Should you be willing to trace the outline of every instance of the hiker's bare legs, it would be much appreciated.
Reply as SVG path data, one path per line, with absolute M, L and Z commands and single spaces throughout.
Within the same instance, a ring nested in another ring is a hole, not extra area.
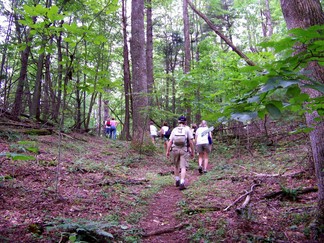
M 180 180 L 183 181 L 185 180 L 186 170 L 186 168 L 181 168 Z
M 203 161 L 204 161 L 203 165 L 204 171 L 207 171 L 208 164 L 209 160 L 208 153 L 209 152 L 205 151 L 203 153 Z
M 202 167 L 203 166 L 203 162 L 204 152 L 200 152 L 202 153 L 199 153 L 198 161 L 199 167 Z

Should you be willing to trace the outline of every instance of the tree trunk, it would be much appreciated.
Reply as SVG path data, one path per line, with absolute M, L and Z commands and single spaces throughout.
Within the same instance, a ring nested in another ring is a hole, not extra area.
M 261 19 L 263 20 L 262 25 L 263 36 L 265 37 L 269 37 L 272 36 L 273 32 L 273 27 L 271 13 L 269 4 L 269 0 L 263 0 L 264 2 L 264 9 L 261 9 Z
M 190 28 L 189 23 L 188 6 L 188 2 L 187 0 L 183 0 L 183 16 L 184 36 L 184 74 L 188 74 L 190 71 L 191 60 L 190 39 Z M 185 98 L 185 102 L 187 121 L 189 125 L 191 122 L 191 108 L 190 101 L 186 100 L 186 98 Z M 191 97 L 185 93 L 184 97 Z M 184 85 L 188 85 L 186 81 Z
M 146 61 L 145 44 L 144 21 L 144 0 L 132 0 L 131 27 L 131 34 L 132 38 L 130 43 L 131 49 L 132 70 L 133 98 L 133 141 L 141 143 L 145 140 L 149 140 L 148 135 L 148 116 L 146 111 L 145 113 L 145 109 L 148 105 L 147 88 L 147 74 Z
M 12 116 L 17 119 L 21 115 L 22 109 L 22 103 L 23 95 L 25 84 L 27 81 L 27 75 L 28 61 L 30 53 L 31 47 L 32 37 L 28 34 L 30 33 L 30 29 L 29 28 L 26 32 L 25 41 L 26 46 L 24 50 L 20 52 L 21 62 L 20 73 L 19 77 L 16 91 L 15 96 L 15 98 L 12 110 Z M 19 19 L 17 15 L 15 14 L 14 16 L 15 22 L 18 41 L 19 44 L 22 44 L 23 42 L 22 38 L 21 27 L 19 23 Z M 34 19 L 34 23 L 36 21 L 35 17 Z
M 153 105 L 153 89 L 154 85 L 153 64 L 153 36 L 152 15 L 152 1 L 150 0 L 146 0 L 146 22 L 147 20 L 146 29 L 146 53 L 147 73 L 147 84 L 148 88 L 147 88 L 149 96 L 149 105 Z
M 123 64 L 124 80 L 124 84 L 125 106 L 125 116 L 123 129 L 121 133 L 121 138 L 127 140 L 131 140 L 130 129 L 130 113 L 131 115 L 130 105 L 131 95 L 130 97 L 131 91 L 130 87 L 131 83 L 130 69 L 129 60 L 129 54 L 127 38 L 127 14 L 125 4 L 126 6 L 126 0 L 122 0 L 122 16 L 123 38 Z
M 324 14 L 319 0 L 305 0 L 301 1 L 289 0 L 281 0 L 281 6 L 288 29 L 299 28 L 307 28 L 314 25 L 324 25 Z M 306 119 L 307 125 L 315 129 L 309 135 L 311 144 L 318 186 L 318 202 L 317 221 L 320 225 L 324 225 L 324 123 L 322 118 L 319 122 L 314 119 L 320 116 L 315 112 L 310 114 L 306 114 Z M 324 83 L 324 67 L 319 65 L 317 61 L 308 62 L 308 65 L 305 69 L 309 76 L 319 82 Z M 304 92 L 308 93 L 312 98 L 321 96 L 321 94 L 317 91 L 309 89 L 305 89 Z
M 45 71 L 44 93 L 43 97 L 44 97 L 42 117 L 43 120 L 46 121 L 48 120 L 50 116 L 52 116 L 50 108 L 50 103 L 54 101 L 51 100 L 51 98 L 53 98 L 51 94 L 52 94 L 52 84 L 50 70 L 51 59 L 51 55 L 49 54 L 47 54 L 45 58 Z
M 37 118 L 35 119 L 38 120 L 40 119 L 40 109 L 41 91 L 43 74 L 43 70 L 45 53 L 44 52 L 40 54 L 37 63 L 37 71 L 35 80 L 35 84 L 34 89 L 32 103 L 30 112 L 30 116 L 33 118 Z M 45 48 L 45 44 L 42 44 L 42 48 Z M 44 43 L 45 43 L 45 39 L 43 38 Z
M 2 87 L 2 81 L 6 75 L 4 75 L 4 68 L 7 58 L 7 54 L 8 46 L 9 45 L 5 44 L 2 50 L 2 57 L 0 69 L 0 87 Z M 9 18 L 8 29 L 7 27 L 6 36 L 4 42 L 5 43 L 9 43 L 9 39 L 11 35 L 11 31 L 12 25 L 14 22 L 14 20 L 13 13 L 10 13 Z M 6 103 L 4 105 L 6 108 Z M 6 97 L 5 95 L 5 99 L 6 101 Z
M 63 65 L 62 42 L 62 33 L 59 33 L 59 35 L 56 40 L 57 40 L 57 56 L 58 60 L 57 61 L 58 65 L 57 72 L 58 72 L 57 77 L 57 84 L 58 90 L 57 88 L 57 93 L 54 94 L 52 106 L 53 112 L 53 120 L 57 122 L 59 117 L 62 99 L 62 93 L 63 73 Z M 60 23 L 61 28 L 64 22 L 62 20 Z

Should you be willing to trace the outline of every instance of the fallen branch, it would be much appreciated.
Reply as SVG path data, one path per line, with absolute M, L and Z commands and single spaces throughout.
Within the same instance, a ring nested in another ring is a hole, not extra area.
M 147 237 L 159 235 L 167 233 L 169 233 L 173 232 L 177 230 L 180 230 L 185 227 L 189 226 L 190 225 L 186 223 L 184 224 L 180 224 L 173 227 L 165 228 L 166 229 L 161 229 L 147 233 L 143 234 L 142 237 Z
M 110 181 L 106 181 L 102 183 L 99 183 L 99 186 L 109 185 L 108 186 L 117 184 L 130 185 L 141 185 L 150 181 L 146 179 L 135 180 L 133 179 L 128 179 L 126 180 L 120 180 Z
M 240 201 L 245 197 L 253 192 L 255 186 L 256 187 L 261 185 L 259 184 L 253 184 L 251 187 L 250 191 L 247 191 L 246 193 L 242 195 L 238 198 L 231 204 L 222 211 L 226 211 Z
M 174 171 L 169 171 L 167 172 L 159 172 L 158 175 L 162 176 L 166 176 L 174 174 Z
M 249 202 L 251 198 L 251 196 L 249 195 L 247 195 L 244 202 L 243 202 L 242 206 L 238 208 L 235 210 L 238 214 L 242 214 Z
M 268 174 L 260 173 L 252 172 L 255 176 L 260 177 L 276 177 L 280 176 L 285 177 L 294 177 L 301 174 L 305 173 L 305 171 L 296 171 L 298 172 L 294 172 L 286 174 L 279 174 L 281 173 L 273 174 Z
M 239 48 L 234 45 L 232 41 L 221 32 L 220 31 L 208 18 L 208 17 L 198 10 L 195 7 L 190 0 L 188 3 L 192 10 L 205 21 L 210 28 L 223 40 L 224 40 L 227 45 L 231 47 L 233 51 L 239 55 L 240 57 L 244 59 L 247 64 L 251 66 L 255 66 L 256 64 L 245 55 Z
M 318 188 L 316 187 L 311 187 L 309 188 L 305 188 L 301 190 L 297 189 L 296 190 L 296 196 L 303 194 L 304 194 L 312 192 L 317 192 L 318 190 Z M 285 194 L 285 191 L 283 190 L 279 190 L 281 191 L 272 192 L 267 194 L 262 197 L 262 198 L 269 199 L 274 198 L 281 195 Z
M 221 210 L 221 208 L 217 206 L 213 206 L 209 207 L 200 207 L 192 209 L 188 209 L 183 212 L 189 215 L 200 213 L 202 213 L 210 211 L 217 211 Z
M 68 135 L 62 132 L 54 131 L 57 135 L 62 136 L 69 138 L 73 140 L 77 140 L 85 142 L 87 142 L 87 140 L 81 139 L 74 137 Z

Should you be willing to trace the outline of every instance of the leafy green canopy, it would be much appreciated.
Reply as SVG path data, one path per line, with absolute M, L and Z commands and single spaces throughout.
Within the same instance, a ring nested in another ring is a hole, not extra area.
M 235 119 L 245 121 L 253 118 L 257 115 L 262 118 L 267 114 L 278 119 L 289 112 L 297 113 L 298 115 L 302 115 L 306 112 L 310 112 L 317 111 L 320 116 L 324 116 L 324 100 L 323 95 L 314 98 L 310 98 L 303 90 L 307 88 L 313 89 L 324 94 L 324 84 L 312 78 L 312 75 L 308 72 L 306 68 L 310 62 L 316 62 L 322 67 L 324 63 L 324 45 L 322 34 L 324 30 L 324 26 L 314 26 L 307 29 L 294 29 L 290 31 L 288 36 L 278 41 L 272 41 L 261 43 L 260 46 L 271 50 L 275 53 L 275 60 L 268 59 L 265 63 L 256 67 L 245 67 L 240 69 L 240 73 L 251 76 L 247 80 L 249 83 L 249 91 L 242 96 L 237 96 L 226 109 L 225 114 L 231 114 Z

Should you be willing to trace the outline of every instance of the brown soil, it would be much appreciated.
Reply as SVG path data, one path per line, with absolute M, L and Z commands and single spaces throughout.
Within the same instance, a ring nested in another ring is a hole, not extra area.
M 264 196 L 272 192 L 280 191 L 282 185 L 288 188 L 297 188 L 316 187 L 316 182 L 303 157 L 308 154 L 306 146 L 300 145 L 285 149 L 282 153 L 290 157 L 281 176 L 272 176 L 278 169 L 266 172 L 269 176 L 253 173 L 258 170 L 259 158 L 253 157 L 248 153 L 241 153 L 236 157 L 224 158 L 219 149 L 215 148 L 210 160 L 210 174 L 199 176 L 195 162 L 191 162 L 187 177 L 187 190 L 180 191 L 174 185 L 173 176 L 167 174 L 174 168 L 165 158 L 161 142 L 155 155 L 140 155 L 130 147 L 129 142 L 113 141 L 88 135 L 71 134 L 60 139 L 58 135 L 40 136 L 24 136 L 20 134 L 18 140 L 13 139 L 15 135 L 3 132 L 0 142 L 0 153 L 15 153 L 34 154 L 23 149 L 27 145 L 19 144 L 18 141 L 34 141 L 40 149 L 35 160 L 16 160 L 2 156 L 0 158 L 0 242 L 75 242 L 75 237 L 81 237 L 80 228 L 90 228 L 89 223 L 98 224 L 95 228 L 111 233 L 114 239 L 103 238 L 94 231 L 89 230 L 89 235 L 82 238 L 86 242 L 234 242 L 317 242 L 310 240 L 309 227 L 316 205 L 317 192 L 311 192 L 298 195 L 297 200 L 288 200 L 283 195 L 265 200 Z M 242 200 L 225 212 L 224 209 L 251 188 L 252 184 L 261 184 L 255 187 L 247 211 L 239 214 L 234 210 L 242 204 Z M 278 160 L 274 153 L 265 158 L 270 161 Z M 248 161 L 252 164 L 241 164 L 237 161 Z M 303 153 L 297 157 L 297 151 Z M 165 172 L 165 176 L 158 175 Z

